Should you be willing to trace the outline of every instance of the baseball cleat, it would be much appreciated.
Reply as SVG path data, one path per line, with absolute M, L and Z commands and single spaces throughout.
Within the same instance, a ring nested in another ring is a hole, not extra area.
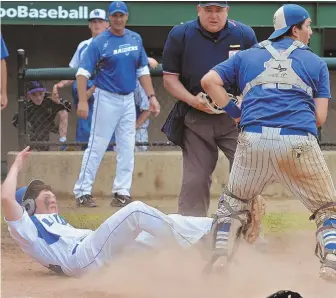
M 76 199 L 76 203 L 78 207 L 91 207 L 89 208 L 97 207 L 97 205 L 94 200 L 92 196 L 93 195 L 84 195 Z
M 331 282 L 336 283 L 336 270 L 332 268 L 325 265 L 325 264 L 320 268 L 320 272 L 319 274 L 320 278 L 324 279 L 325 280 Z M 336 256 L 332 254 L 327 254 L 326 258 L 326 262 L 327 261 L 331 259 L 332 260 L 336 259 Z
M 113 207 L 123 207 L 127 205 L 132 202 L 132 198 L 129 196 L 125 195 L 121 195 L 117 193 L 115 193 L 110 205 Z
M 261 232 L 261 225 L 265 212 L 266 206 L 264 198 L 260 195 L 258 195 L 257 198 L 252 201 L 251 210 L 251 223 L 250 223 L 248 228 L 244 234 L 244 236 L 245 240 L 249 243 L 254 243 L 259 236 Z

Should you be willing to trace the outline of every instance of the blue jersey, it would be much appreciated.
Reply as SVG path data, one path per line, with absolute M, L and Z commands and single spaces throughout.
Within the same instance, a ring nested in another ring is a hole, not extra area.
M 94 85 L 97 87 L 110 92 L 125 95 L 133 92 L 136 88 L 137 74 L 137 70 L 148 65 L 148 59 L 144 49 L 140 35 L 127 29 L 126 28 L 124 36 L 113 35 L 109 29 L 102 33 L 93 40 L 88 47 L 80 64 L 79 67 L 84 69 L 90 73 L 96 71 L 94 81 Z
M 213 67 L 219 63 L 226 60 L 240 50 L 244 50 L 248 49 L 258 42 L 252 28 L 244 24 L 232 20 L 228 20 L 226 25 L 218 34 L 217 39 L 203 28 L 198 20 L 193 20 L 177 26 L 172 29 L 169 34 L 164 48 L 162 65 L 164 73 L 171 73 L 179 75 L 180 80 L 184 86 L 191 94 L 196 95 L 203 90 L 200 82 L 203 76 Z
M 329 73 L 326 63 L 319 57 L 313 53 L 308 47 L 295 49 L 290 55 L 288 59 L 292 59 L 292 68 L 305 84 L 312 88 L 313 96 L 308 95 L 304 90 L 294 86 L 290 89 L 266 89 L 261 85 L 253 87 L 246 95 L 243 100 L 242 109 L 241 126 L 258 125 L 260 126 L 295 129 L 311 133 L 317 136 L 317 130 L 315 116 L 315 107 L 314 98 L 331 98 L 330 90 Z M 273 56 L 264 48 L 256 45 L 252 48 L 238 53 L 230 59 L 220 64 L 213 68 L 221 77 L 225 86 L 237 83 L 242 92 L 248 82 L 249 83 L 265 70 L 264 63 L 270 60 Z M 272 46 L 278 50 L 287 50 L 294 41 L 290 38 L 285 38 L 276 42 L 272 42 Z
M 9 55 L 6 45 L 2 36 L 1 34 L 1 59 L 4 59 L 8 57 Z

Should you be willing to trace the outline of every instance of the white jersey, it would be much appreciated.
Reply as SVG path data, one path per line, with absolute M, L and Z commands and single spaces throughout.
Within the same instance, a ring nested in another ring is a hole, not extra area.
M 187 217 L 175 214 L 167 215 L 141 202 L 133 202 L 109 217 L 97 230 L 77 229 L 70 225 L 64 218 L 57 214 L 37 214 L 30 217 L 24 209 L 21 219 L 14 221 L 7 221 L 10 234 L 25 252 L 39 263 L 54 271 L 73 276 L 85 273 L 93 268 L 98 268 L 114 259 L 121 250 L 138 243 L 144 244 L 148 247 L 159 248 L 164 248 L 167 239 L 174 241 L 182 247 L 186 248 L 197 242 L 210 231 L 213 220 L 211 218 Z
M 21 219 L 14 221 L 7 221 L 10 234 L 14 239 L 27 254 L 44 266 L 53 268 L 55 266 L 60 266 L 63 272 L 69 274 L 72 270 L 72 260 L 72 251 L 75 245 L 89 234 L 92 233 L 92 230 L 82 229 L 77 229 L 70 225 L 64 218 L 57 214 L 37 214 L 30 217 L 24 209 Z
M 73 68 L 78 68 L 80 63 L 84 56 L 84 54 L 86 51 L 90 43 L 92 42 L 93 38 L 91 37 L 90 39 L 82 41 L 78 46 L 75 53 L 72 58 L 69 64 L 70 67 Z

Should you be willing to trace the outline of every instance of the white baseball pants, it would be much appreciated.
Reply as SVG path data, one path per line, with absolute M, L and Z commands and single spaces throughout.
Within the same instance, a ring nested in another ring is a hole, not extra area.
M 97 88 L 94 95 L 95 99 L 90 136 L 88 146 L 84 153 L 80 174 L 78 179 L 74 187 L 74 194 L 76 198 L 80 197 L 87 194 L 91 194 L 93 185 L 97 171 L 113 134 L 115 131 L 117 159 L 116 175 L 112 189 L 112 193 L 130 196 L 130 192 L 134 167 L 135 126 L 136 122 L 136 113 L 133 93 L 126 95 L 120 95 Z
M 141 232 L 146 232 L 155 238 L 160 247 L 179 246 L 189 247 L 196 242 L 206 233 L 210 230 L 212 223 L 212 218 L 194 218 L 178 216 L 177 218 L 171 218 L 158 210 L 139 201 L 135 201 L 122 208 L 110 217 L 96 230 L 90 234 L 75 246 L 72 250 L 71 262 L 73 271 L 72 275 L 80 275 L 86 273 L 91 270 L 98 269 L 118 257 L 120 252 L 133 244 Z
M 306 136 L 300 135 L 283 135 L 280 128 L 276 128 L 262 127 L 262 133 L 244 132 L 240 133 L 238 140 L 238 146 L 236 151 L 232 170 L 230 176 L 228 186 L 229 191 L 239 198 L 249 200 L 262 193 L 263 189 L 274 182 L 278 182 L 291 191 L 294 195 L 300 199 L 310 212 L 314 212 L 319 208 L 330 202 L 336 202 L 336 191 L 331 176 L 316 138 L 310 134 Z M 317 225 L 320 225 L 326 217 L 335 214 L 331 207 L 330 209 L 325 209 L 318 213 L 316 220 Z

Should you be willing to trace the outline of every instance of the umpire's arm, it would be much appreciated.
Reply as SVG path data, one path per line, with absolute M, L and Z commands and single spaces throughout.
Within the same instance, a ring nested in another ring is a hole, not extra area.
M 184 45 L 183 44 L 183 40 L 184 32 L 182 26 L 177 26 L 172 29 L 169 34 L 166 41 L 163 52 L 163 81 L 165 89 L 175 98 L 186 103 L 191 106 L 195 106 L 197 102 L 195 96 L 193 95 L 184 87 L 179 78 L 181 73 L 182 67 L 181 63 L 182 59 Z

